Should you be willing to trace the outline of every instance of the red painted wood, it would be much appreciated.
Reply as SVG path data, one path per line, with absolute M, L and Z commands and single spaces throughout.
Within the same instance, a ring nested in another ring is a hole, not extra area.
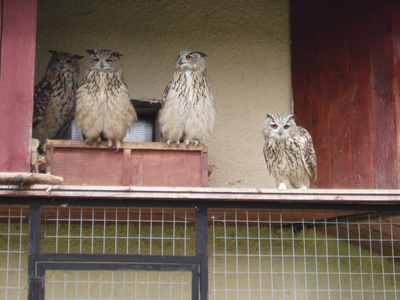
M 6 172 L 11 171 L 30 172 L 30 149 L 33 102 L 34 70 L 36 28 L 36 0 L 3 0 L 2 22 L 3 20 L 1 47 L 0 94 L 0 171 Z
M 375 168 L 375 188 L 398 188 L 397 181 L 395 133 L 395 111 L 393 88 L 394 73 L 393 70 L 393 52 L 391 36 L 391 0 L 383 0 L 381 1 L 371 1 L 371 55 L 372 69 L 373 112 L 373 124 L 375 141 L 374 144 L 375 154 L 374 158 Z
M 311 67 L 310 94 L 312 105 L 311 109 L 312 117 L 312 133 L 313 141 L 317 156 L 318 188 L 327 188 L 331 186 L 331 150 L 330 127 L 329 88 L 330 84 L 329 77 L 329 50 L 330 46 L 328 38 L 328 25 L 327 21 L 328 9 L 327 2 L 318 0 L 310 0 L 310 23 L 309 27 L 310 45 L 310 63 Z
M 311 105 L 309 92 L 310 78 L 309 52 L 308 29 L 308 0 L 291 0 L 291 23 L 296 25 L 291 27 L 291 37 L 292 41 L 291 50 L 292 56 L 291 60 L 292 74 L 292 82 L 294 105 L 294 112 L 297 117 L 297 124 L 298 124 L 308 129 L 311 134 L 312 130 Z
M 348 15 L 347 0 L 328 1 L 329 9 L 329 37 L 330 47 L 329 52 L 330 74 L 329 78 L 331 83 L 330 88 L 331 136 L 332 148 L 332 188 L 350 188 L 353 186 L 352 149 L 352 126 L 351 119 L 353 107 L 350 97 L 350 78 L 349 67 L 348 44 L 349 36 L 348 32 L 349 28 Z
M 188 187 L 199 187 L 208 185 L 208 169 L 203 166 L 208 165 L 207 146 L 203 145 L 189 148 L 183 145 L 179 148 L 169 147 L 164 143 L 123 143 L 120 151 L 116 152 L 108 149 L 105 142 L 90 146 L 82 141 L 50 140 L 47 146 L 47 171 L 54 175 L 63 177 L 65 184 L 80 185 L 92 185 L 115 186 L 127 185 L 136 186 L 165 186 Z
M 395 128 L 396 146 L 396 169 L 400 171 L 400 17 L 400 1 L 393 1 L 392 4 L 391 17 L 392 15 L 392 33 L 393 55 L 394 86 L 393 87 L 394 91 L 395 111 L 395 121 L 396 130 Z M 400 188 L 400 175 L 398 171 L 397 178 L 397 187 Z
M 309 108 L 298 95 L 310 95 L 312 134 L 317 152 L 319 176 L 319 187 L 358 188 L 400 188 L 400 129 L 400 17 L 400 1 L 386 0 L 320 1 L 310 0 L 304 4 L 293 0 L 291 24 L 293 42 L 297 42 L 303 37 L 309 40 L 309 67 L 303 60 L 303 65 L 295 65 L 299 57 L 307 58 L 304 52 L 306 45 L 292 48 L 292 56 L 295 60 L 292 65 L 293 89 L 295 108 L 304 116 Z M 304 78 L 305 70 L 310 71 L 310 85 L 297 79 Z M 329 67 L 326 66 L 326 56 L 329 52 Z M 326 89 L 328 85 L 330 98 L 326 99 Z M 329 20 L 328 30 L 324 25 L 325 20 Z M 332 144 L 330 155 L 328 144 L 331 140 Z M 331 174 L 332 180 L 331 184 L 327 174 Z M 303 20 L 309 15 L 309 23 Z M 328 164 L 332 164 L 332 169 L 328 170 Z M 330 119 L 330 128 L 326 125 Z M 304 13 L 303 18 L 297 16 Z
M 349 8 L 349 50 L 351 77 L 351 101 L 353 102 L 352 119 L 353 164 L 354 188 L 374 188 L 374 147 L 370 147 L 374 142 L 372 123 L 372 115 L 373 109 L 371 83 L 371 56 L 370 51 L 371 47 L 370 36 L 370 8 L 367 0 L 353 0 L 348 2 Z

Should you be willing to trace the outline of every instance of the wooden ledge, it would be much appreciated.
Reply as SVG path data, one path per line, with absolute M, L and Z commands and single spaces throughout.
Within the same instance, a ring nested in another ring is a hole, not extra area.
M 182 143 L 178 146 L 176 144 L 172 144 L 169 147 L 166 143 L 156 142 L 123 142 L 120 150 L 121 152 L 125 149 L 140 150 L 156 150 L 175 151 L 173 150 L 182 151 L 208 151 L 208 147 L 207 144 L 200 144 L 195 147 L 194 145 L 186 146 L 186 144 Z M 112 151 L 115 151 L 115 146 L 110 150 L 106 141 L 95 143 L 91 145 L 84 141 L 72 140 L 47 140 L 46 148 L 51 149 L 52 147 L 61 148 L 68 148 L 91 149 L 104 149 Z
M 236 201 L 234 202 L 246 201 L 272 203 L 298 203 L 335 204 L 400 205 L 400 190 L 346 190 L 320 189 L 298 190 L 286 190 L 246 188 L 241 189 L 200 187 L 198 188 L 170 187 L 102 186 L 54 185 L 50 187 L 47 185 L 33 185 L 24 188 L 18 185 L 0 185 L 0 198 L 9 197 L 59 198 L 92 199 L 129 200 L 164 201 L 204 201 L 208 202 L 223 201 Z

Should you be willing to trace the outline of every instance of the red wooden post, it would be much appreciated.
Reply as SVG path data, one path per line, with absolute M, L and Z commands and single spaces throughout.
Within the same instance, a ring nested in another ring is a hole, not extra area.
M 400 18 L 398 18 L 400 11 L 400 1 L 393 1 L 392 4 L 391 14 L 392 18 L 392 32 L 393 54 L 394 82 L 394 89 L 395 111 L 395 122 L 396 130 L 395 128 L 396 146 L 396 169 L 400 170 Z M 397 188 L 400 188 L 400 171 L 397 172 Z
M 312 136 L 317 158 L 318 181 L 317 188 L 330 188 L 332 185 L 332 163 L 331 159 L 332 153 L 331 140 L 330 136 L 331 132 L 330 123 L 330 107 L 329 90 L 330 86 L 329 73 L 329 50 L 331 46 L 328 37 L 328 2 L 319 0 L 310 0 L 309 4 L 310 10 L 310 22 L 309 27 L 311 79 L 310 82 L 310 93 L 312 105 L 311 109 L 312 115 Z
M 312 129 L 311 106 L 309 90 L 310 80 L 309 50 L 308 31 L 308 0 L 291 0 L 291 23 L 296 25 L 291 28 L 291 35 L 292 43 L 291 47 L 292 61 L 292 81 L 294 104 L 294 114 L 298 117 L 297 124 L 303 126 L 312 134 Z
M 330 98 L 330 107 L 331 119 L 330 117 L 331 138 L 332 142 L 331 147 L 332 155 L 331 159 L 332 163 L 332 188 L 353 188 L 352 134 L 352 124 L 351 120 L 353 105 L 350 99 L 350 75 L 348 51 L 349 30 L 348 21 L 348 4 L 346 0 L 339 0 L 328 2 L 329 10 L 329 37 L 331 45 L 329 51 L 329 62 Z
M 374 162 L 374 155 L 373 116 L 373 106 L 371 82 L 371 61 L 370 20 L 370 8 L 368 4 L 365 0 L 353 0 L 349 2 L 349 32 L 350 36 L 349 43 L 349 58 L 351 74 L 351 101 L 353 102 L 352 117 L 353 164 L 354 188 L 374 188 L 375 175 Z
M 0 171 L 5 172 L 11 171 L 24 172 L 30 172 L 30 151 L 32 123 L 33 99 L 34 72 L 37 0 L 3 0 L 3 5 L 2 16 L 3 24 L 1 36 L 1 56 L 0 79 Z
M 394 75 L 393 66 L 393 56 L 392 37 L 391 14 L 392 6 L 390 0 L 384 0 L 380 1 L 371 1 L 371 59 L 372 81 L 373 113 L 374 145 L 375 153 L 374 157 L 375 171 L 375 188 L 379 188 L 394 189 L 398 188 L 397 183 L 395 129 L 395 98 L 393 88 Z

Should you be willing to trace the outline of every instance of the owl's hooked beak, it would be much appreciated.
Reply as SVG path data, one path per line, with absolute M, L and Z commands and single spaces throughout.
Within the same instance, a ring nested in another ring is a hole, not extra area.
M 100 68 L 103 69 L 104 67 L 104 63 L 101 59 L 100 64 Z
M 283 128 L 280 128 L 278 132 L 280 137 L 283 135 Z

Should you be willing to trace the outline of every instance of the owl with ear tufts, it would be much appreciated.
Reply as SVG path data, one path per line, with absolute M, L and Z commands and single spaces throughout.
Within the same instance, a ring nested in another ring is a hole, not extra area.
M 107 140 L 110 149 L 114 143 L 118 152 L 122 141 L 127 132 L 133 125 L 137 118 L 136 112 L 130 100 L 129 95 L 128 88 L 124 81 L 120 57 L 120 53 L 107 50 L 86 50 L 90 55 L 86 64 L 85 72 L 82 83 L 77 92 L 76 101 L 75 122 L 81 129 L 86 141 L 90 144 L 101 141 L 103 139 Z
M 84 56 L 72 55 L 68 53 L 49 50 L 52 55 L 44 76 L 34 89 L 33 129 L 32 136 L 40 141 L 38 149 L 42 153 L 42 146 L 46 139 L 61 139 L 70 125 L 73 118 L 75 106 L 75 94 L 78 87 L 79 64 L 78 61 Z
M 296 118 L 294 115 L 282 114 L 267 114 L 266 119 L 263 125 L 263 133 L 265 141 L 264 150 L 264 155 L 269 173 L 274 177 L 277 188 L 281 189 L 292 188 L 305 188 L 315 187 L 317 180 L 317 161 L 311 137 L 307 130 L 300 126 L 296 126 Z
M 212 132 L 215 123 L 216 113 L 213 94 L 211 92 L 206 79 L 206 54 L 192 49 L 187 49 L 180 52 L 175 65 L 175 71 L 172 79 L 165 89 L 162 101 L 162 108 L 159 115 L 159 122 L 162 139 L 170 146 L 172 142 L 178 145 L 183 141 L 188 147 L 191 142 L 196 146 L 200 143 L 205 143 Z

